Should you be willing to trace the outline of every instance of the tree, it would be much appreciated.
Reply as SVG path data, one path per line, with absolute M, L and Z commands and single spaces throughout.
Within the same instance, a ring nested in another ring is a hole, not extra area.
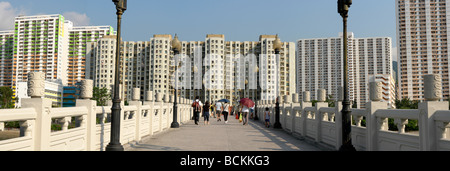
M 325 102 L 328 103 L 328 107 L 335 107 L 335 100 L 334 102 L 333 97 L 332 95 L 328 95 L 326 98 Z M 312 100 L 311 102 L 313 107 L 314 106 L 315 106 L 318 101 L 319 100 Z
M 419 101 L 413 101 L 408 98 L 404 98 L 401 100 L 397 100 L 395 101 L 395 105 L 397 109 L 418 109 L 418 107 Z
M 404 98 L 401 100 L 397 100 L 395 101 L 395 105 L 397 109 L 418 109 L 418 107 L 419 101 L 413 101 L 408 98 Z M 418 121 L 416 120 L 410 120 L 412 119 L 408 120 L 408 124 L 405 127 L 405 131 L 417 131 L 418 129 Z M 396 131 L 397 129 L 396 125 L 394 123 L 394 119 L 390 118 L 389 117 L 388 125 L 389 123 L 390 130 Z
M 111 100 L 111 95 L 108 89 L 106 88 L 102 88 L 94 87 L 93 92 L 93 100 L 96 100 L 97 102 L 97 106 L 106 106 L 108 100 Z
M 329 107 L 335 107 L 335 102 L 332 95 L 328 95 L 326 101 L 324 102 L 327 102 Z
M 3 109 L 14 108 L 14 104 L 12 100 L 14 92 L 13 91 L 10 87 L 0 87 L 0 108 Z

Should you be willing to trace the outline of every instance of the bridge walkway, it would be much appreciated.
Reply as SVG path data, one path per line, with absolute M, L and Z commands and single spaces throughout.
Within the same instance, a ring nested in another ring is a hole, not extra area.
M 251 120 L 248 125 L 244 125 L 231 116 L 227 124 L 224 123 L 223 118 L 221 122 L 217 122 L 217 118 L 210 118 L 210 125 L 204 125 L 203 118 L 200 118 L 199 125 L 195 125 L 194 120 L 182 125 L 181 125 L 179 129 L 170 129 L 163 133 L 155 135 L 142 142 L 130 144 L 126 149 L 128 151 L 323 151 L 322 149 L 311 144 L 304 140 L 299 139 L 282 130 L 270 128 L 266 128 L 262 123 Z

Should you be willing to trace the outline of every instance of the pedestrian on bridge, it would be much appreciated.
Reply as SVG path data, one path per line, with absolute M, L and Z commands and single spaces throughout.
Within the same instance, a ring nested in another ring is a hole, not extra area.
M 217 113 L 215 103 L 212 102 L 211 107 L 211 114 L 215 119 L 216 117 L 216 111 Z
M 192 105 L 194 112 L 194 121 L 197 126 L 199 121 L 199 116 L 202 111 L 202 107 L 203 105 L 199 98 L 201 97 L 197 96 Z
M 217 101 L 215 105 L 216 109 L 217 117 L 218 118 L 217 121 L 218 122 L 222 121 L 221 120 L 222 107 L 222 103 L 218 101 Z
M 209 125 L 210 123 L 209 124 L 210 112 L 211 106 L 209 101 L 206 101 L 204 107 L 203 105 L 203 110 L 202 114 L 203 112 L 204 121 L 204 125 Z
M 225 102 L 222 107 L 221 113 L 222 113 L 224 117 L 225 123 L 226 125 L 228 122 L 229 108 L 229 104 L 226 102 Z
M 270 112 L 269 108 L 266 108 L 264 114 L 265 118 L 264 116 L 265 120 L 265 124 L 266 128 L 269 128 L 270 126 Z
M 249 108 L 247 106 L 243 105 L 241 105 L 240 111 L 242 114 L 243 121 L 243 125 L 247 125 L 248 123 Z
M 251 99 L 247 98 L 244 98 L 239 101 L 239 102 L 242 106 L 240 110 L 243 114 L 243 123 L 244 121 L 243 125 L 248 125 L 248 123 L 250 108 L 251 108 L 255 106 L 255 104 Z

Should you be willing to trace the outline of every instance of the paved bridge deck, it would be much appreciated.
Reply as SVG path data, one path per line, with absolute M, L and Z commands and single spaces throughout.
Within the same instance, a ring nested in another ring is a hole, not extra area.
M 251 120 L 249 125 L 244 126 L 232 116 L 227 124 L 222 121 L 217 123 L 216 118 L 211 118 L 210 125 L 204 125 L 201 117 L 199 125 L 195 125 L 193 121 L 180 126 L 180 129 L 171 129 L 163 133 L 155 135 L 140 143 L 131 144 L 125 149 L 128 151 L 321 151 L 323 150 L 303 140 L 298 139 L 282 130 L 278 130 L 271 128 L 266 128 L 262 123 Z

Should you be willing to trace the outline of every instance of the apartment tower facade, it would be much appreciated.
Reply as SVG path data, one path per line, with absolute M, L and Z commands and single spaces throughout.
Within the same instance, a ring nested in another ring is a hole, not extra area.
M 297 64 L 297 93 L 301 96 L 303 91 L 311 91 L 311 99 L 317 99 L 316 93 L 318 89 L 323 89 L 327 90 L 327 94 L 331 95 L 334 101 L 338 96 L 338 87 L 344 86 L 342 80 L 343 66 L 343 34 L 340 32 L 339 37 L 310 39 L 304 39 L 298 40 L 297 55 L 296 66 Z M 366 38 L 355 38 L 354 33 L 348 33 L 348 50 L 349 72 L 349 92 L 350 100 L 356 103 L 357 108 L 364 108 L 365 103 L 369 101 L 369 92 L 368 85 L 370 80 L 375 80 L 371 77 L 379 78 L 376 80 L 384 80 L 384 83 L 387 84 L 386 88 L 390 88 L 389 84 L 393 84 L 392 77 L 385 75 L 391 75 L 392 70 L 391 45 L 391 38 L 386 37 Z M 393 90 L 386 89 L 384 100 L 393 103 L 395 99 L 391 98 L 390 94 Z
M 110 26 L 75 26 L 69 29 L 68 66 L 68 86 L 75 86 L 77 82 L 86 79 L 86 65 L 87 43 L 96 41 L 100 38 L 107 35 L 114 35 L 114 29 Z
M 449 98 L 449 48 L 448 34 L 450 30 L 450 22 L 447 16 L 450 12 L 450 0 L 396 0 L 397 37 L 398 55 L 398 94 L 399 98 L 408 98 L 412 100 L 424 100 L 424 88 L 423 75 L 430 74 L 438 74 L 442 75 L 443 96 L 444 100 Z
M 27 74 L 30 72 L 45 72 L 47 80 L 60 80 L 63 84 L 67 84 L 68 80 L 67 77 L 68 63 L 67 54 L 68 44 L 68 28 L 73 26 L 72 22 L 66 21 L 62 15 L 54 15 L 24 16 L 16 17 L 15 22 L 14 48 L 12 82 L 13 88 L 17 83 L 19 81 L 27 81 Z
M 216 34 L 206 35 L 205 41 L 182 41 L 182 48 L 179 55 L 175 56 L 171 48 L 171 42 L 173 38 L 171 35 L 155 35 L 149 41 L 141 42 L 123 42 L 121 60 L 121 80 L 124 98 L 130 100 L 133 87 L 141 88 L 141 98 L 145 96 L 145 91 L 153 91 L 154 93 L 173 94 L 175 86 L 179 96 L 192 99 L 198 96 L 204 101 L 213 102 L 225 98 L 235 102 L 241 98 L 247 97 L 253 99 L 273 100 L 278 95 L 287 95 L 295 93 L 295 66 L 290 64 L 295 63 L 295 43 L 285 41 L 278 60 L 274 53 L 272 43 L 275 39 L 275 35 L 260 35 L 260 41 L 226 41 L 224 35 Z M 95 85 L 110 88 L 114 80 L 106 73 L 114 70 L 110 67 L 115 46 L 114 38 L 106 36 L 95 42 L 88 43 L 87 58 L 90 58 L 87 71 L 87 77 L 94 80 Z
M 14 31 L 0 31 L 0 87 L 11 87 L 12 85 L 12 73 L 13 71 L 12 64 L 14 49 Z

